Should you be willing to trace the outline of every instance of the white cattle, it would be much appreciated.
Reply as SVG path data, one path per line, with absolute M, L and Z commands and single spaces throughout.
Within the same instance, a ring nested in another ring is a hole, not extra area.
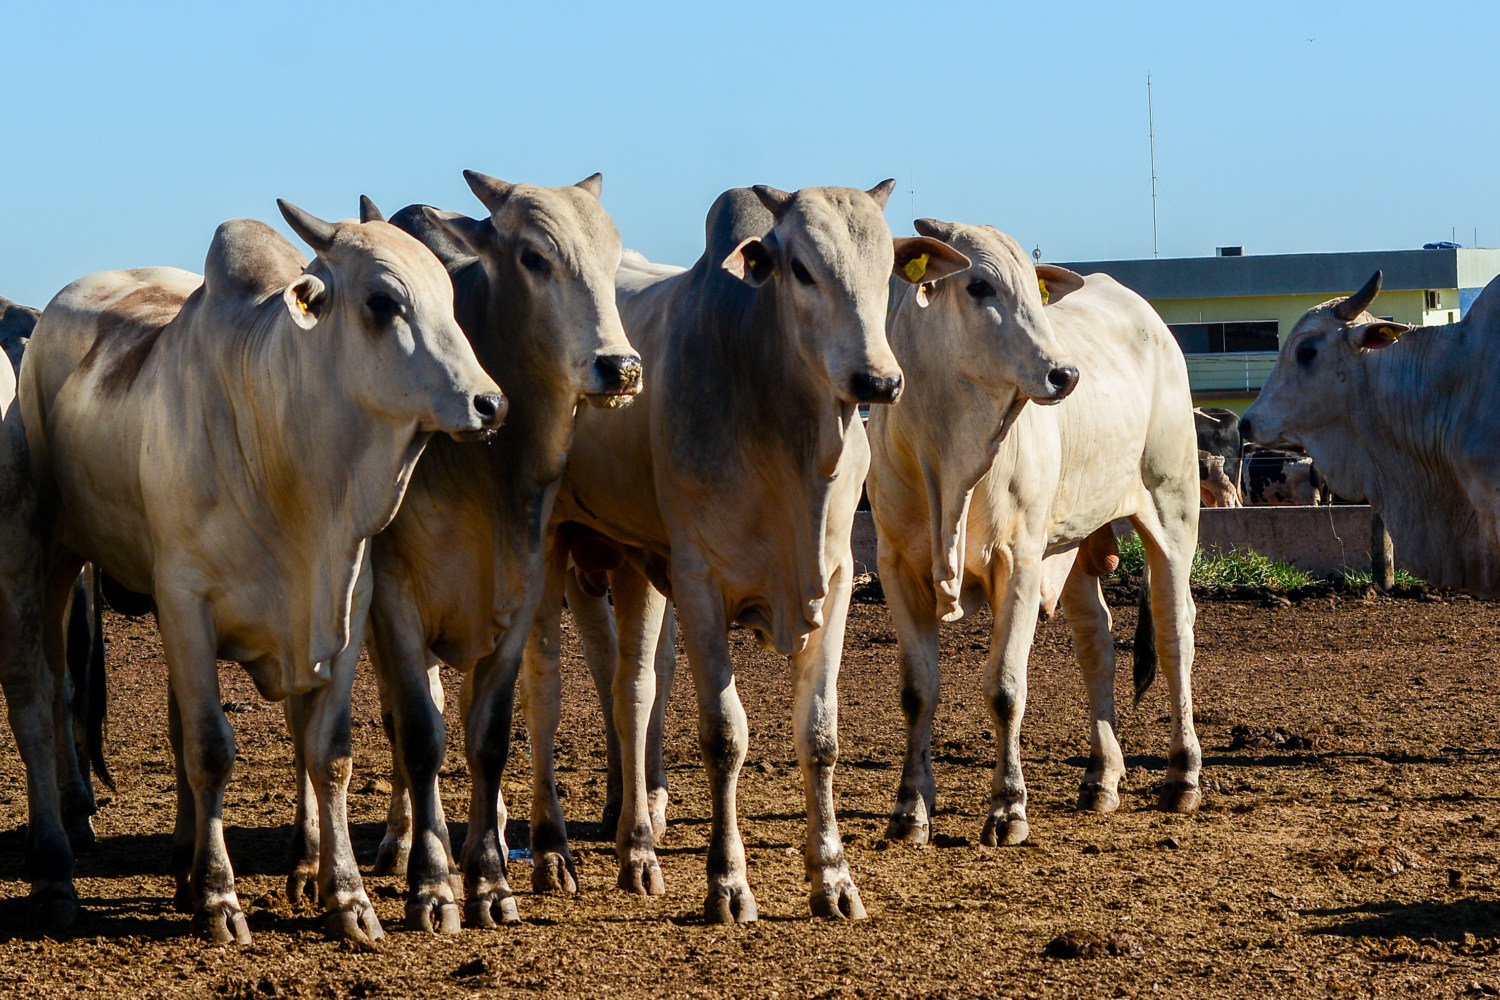
M 1356 294 L 1322 303 L 1305 313 L 1284 340 L 1274 369 L 1240 425 L 1245 438 L 1266 445 L 1286 443 L 1304 448 L 1338 496 L 1370 503 L 1383 519 L 1404 567 L 1431 584 L 1463 588 L 1485 598 L 1500 597 L 1500 446 L 1500 397 L 1491 380 L 1500 358 L 1500 279 L 1492 280 L 1457 324 L 1417 328 L 1376 317 L 1368 311 L 1380 289 L 1382 275 L 1378 270 Z
M 983 685 L 1000 744 L 982 840 L 987 845 L 1022 843 L 1029 833 L 1018 733 L 1026 699 L 1026 669 L 1039 610 L 1060 600 L 1072 627 L 1089 698 L 1091 757 L 1079 794 L 1080 807 L 1104 812 L 1116 809 L 1124 762 L 1115 732 L 1112 626 L 1097 575 L 1109 567 L 1092 549 L 1112 550 L 1111 520 L 1128 517 L 1145 543 L 1160 653 L 1171 691 L 1171 749 L 1162 806 L 1188 811 L 1199 803 L 1200 748 L 1193 729 L 1190 688 L 1194 610 L 1188 579 L 1199 519 L 1195 431 L 1185 362 L 1169 331 L 1145 301 L 1109 277 L 1032 264 L 1015 240 L 989 227 L 918 220 L 917 231 L 949 243 L 973 260 L 973 268 L 938 285 L 924 309 L 916 289 L 896 289 L 889 322 L 890 343 L 908 376 L 909 390 L 901 406 L 872 411 L 869 427 L 872 451 L 868 489 L 878 536 L 880 577 L 896 626 L 902 675 L 901 701 L 908 725 L 907 753 L 888 836 L 927 841 L 936 797 L 929 746 L 939 686 L 939 622 L 960 619 L 989 602 L 995 621 Z M 1076 565 L 1079 546 L 1102 533 Z M 1150 679 L 1137 675 L 1138 695 Z
M 727 632 L 732 623 L 742 623 L 791 660 L 796 748 L 804 779 L 809 822 L 804 856 L 814 914 L 857 918 L 864 913 L 842 849 L 834 813 L 832 778 L 838 750 L 836 680 L 852 576 L 850 533 L 869 454 L 857 404 L 895 402 L 904 381 L 883 332 L 888 276 L 922 260 L 932 280 L 969 262 L 936 239 L 892 239 L 881 212 L 894 183 L 888 181 L 869 191 L 814 187 L 791 194 L 764 187 L 722 194 L 708 215 L 706 252 L 683 274 L 624 262 L 618 281 L 621 316 L 646 365 L 646 388 L 637 404 L 620 415 L 583 414 L 553 518 L 589 529 L 596 565 L 582 567 L 590 576 L 607 571 L 619 625 L 619 661 L 613 682 L 614 721 L 620 736 L 625 782 L 617 842 L 620 887 L 638 893 L 662 893 L 646 784 L 646 734 L 654 696 L 653 661 L 668 594 L 674 602 L 698 696 L 700 745 L 713 799 L 705 914 L 711 922 L 749 921 L 757 917 L 736 818 L 735 787 L 746 749 L 746 718 L 735 689 Z M 555 675 L 563 573 L 568 553 L 557 546 L 526 672 Z M 565 844 L 554 787 L 533 815 L 532 843 Z M 547 697 L 527 697 L 528 716 L 538 711 L 556 718 Z M 546 722 L 528 719 L 533 734 Z
M 392 218 L 441 257 L 453 284 L 457 317 L 481 363 L 500 381 L 510 405 L 505 425 L 484 445 L 435 440 L 418 464 L 400 512 L 370 546 L 375 588 L 370 615 L 370 649 L 381 679 L 382 710 L 395 757 L 392 806 L 375 870 L 408 875 L 407 922 L 415 928 L 456 934 L 461 919 L 449 875 L 453 862 L 437 781 L 446 748 L 438 661 L 463 671 L 466 745 L 473 790 L 462 860 L 468 923 L 481 926 L 519 919 L 507 876 L 506 811 L 500 785 L 512 723 L 510 697 L 544 585 L 547 528 L 581 402 L 607 409 L 625 404 L 641 389 L 641 361 L 625 337 L 615 302 L 615 274 L 621 255 L 619 233 L 599 201 L 601 178 L 596 174 L 573 187 L 547 188 L 505 182 L 470 171 L 464 177 L 490 214 L 483 221 L 412 205 Z M 576 890 L 572 866 L 540 860 L 533 870 L 534 888 Z M 302 872 L 316 871 L 315 838 L 298 838 Z M 540 859 L 565 857 L 549 852 L 544 833 L 533 831 L 532 852 Z M 550 746 L 532 751 L 550 762 Z
M 282 202 L 285 220 L 317 253 L 311 265 L 287 241 L 259 222 L 238 219 L 218 227 L 201 277 L 168 267 L 99 273 L 73 282 L 47 306 L 32 338 L 20 384 L 20 400 L 41 502 L 48 559 L 44 641 L 52 670 L 62 669 L 62 609 L 82 561 L 93 561 L 129 589 L 154 597 L 171 684 L 170 721 L 178 768 L 179 818 L 172 852 L 180 905 L 193 911 L 195 927 L 215 940 L 249 942 L 222 833 L 223 796 L 234 758 L 234 735 L 221 709 L 215 657 L 240 661 L 267 699 L 306 695 L 307 754 L 323 830 L 319 884 L 331 934 L 368 942 L 383 935 L 360 879 L 346 827 L 351 659 L 336 657 L 362 637 L 372 587 L 365 542 L 393 517 L 420 452 L 434 432 L 475 440 L 491 435 L 506 411 L 498 388 L 479 366 L 453 316 L 451 284 L 431 252 L 387 223 L 327 223 Z

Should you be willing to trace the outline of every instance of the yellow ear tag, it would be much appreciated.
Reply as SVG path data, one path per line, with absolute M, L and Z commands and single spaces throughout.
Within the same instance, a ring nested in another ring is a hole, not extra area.
M 1045 306 L 1050 303 L 1050 294 L 1044 279 L 1038 278 L 1038 284 L 1042 300 Z
M 1404 331 L 1401 331 L 1393 327 L 1384 327 L 1383 331 L 1386 335 L 1390 336 L 1393 342 L 1398 341 Z
M 903 271 L 908 281 L 914 284 L 919 283 L 925 274 L 930 257 L 928 253 L 923 253 L 909 261 L 904 267 Z
M 307 314 L 309 311 L 309 305 L 299 297 L 297 300 L 297 305 L 303 314 Z

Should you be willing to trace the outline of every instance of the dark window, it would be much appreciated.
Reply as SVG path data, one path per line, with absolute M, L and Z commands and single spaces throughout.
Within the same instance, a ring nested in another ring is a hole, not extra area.
M 1208 354 L 1232 352 L 1275 351 L 1279 349 L 1279 324 L 1276 320 L 1260 321 L 1177 323 L 1168 325 L 1185 354 Z

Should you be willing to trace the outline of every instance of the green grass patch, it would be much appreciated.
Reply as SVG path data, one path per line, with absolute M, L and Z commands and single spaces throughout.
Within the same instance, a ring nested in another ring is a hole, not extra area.
M 1373 585 L 1374 581 L 1373 574 L 1367 570 L 1362 571 L 1344 567 L 1340 574 L 1340 579 L 1348 586 L 1352 588 L 1360 588 Z M 1397 567 L 1394 574 L 1394 581 L 1396 586 L 1421 586 L 1426 582 Z
M 1255 551 L 1235 549 L 1218 556 L 1209 556 L 1199 549 L 1194 554 L 1190 578 L 1192 586 L 1212 589 L 1265 588 L 1280 590 L 1291 590 L 1312 585 L 1316 579 L 1293 566 L 1276 562 Z M 1121 560 L 1115 576 L 1140 576 L 1145 563 L 1144 548 L 1138 535 L 1131 535 L 1120 547 Z

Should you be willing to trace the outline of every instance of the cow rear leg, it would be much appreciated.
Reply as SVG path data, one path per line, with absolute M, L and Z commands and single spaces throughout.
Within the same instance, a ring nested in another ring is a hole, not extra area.
M 178 912 L 189 914 L 194 913 L 194 897 L 191 881 L 193 861 L 196 850 L 196 799 L 188 776 L 181 711 L 175 690 L 169 682 L 168 689 L 168 708 L 169 738 L 174 758 L 176 809 L 169 859 L 168 870 L 174 880 L 173 908 Z
M 509 753 L 517 677 L 521 659 L 520 651 L 510 651 L 517 629 L 509 631 L 499 648 L 475 665 L 465 690 L 465 741 L 471 776 L 471 793 L 469 822 L 462 863 L 466 899 L 463 918 L 471 926 L 488 928 L 519 921 L 518 907 L 508 880 L 508 846 L 505 835 L 508 813 L 501 789 L 501 779 Z
M 387 680 L 383 669 L 377 666 L 376 674 L 382 709 L 381 722 L 392 753 L 391 786 L 386 825 L 373 868 L 373 874 L 408 876 L 416 819 L 406 771 L 401 762 L 404 758 L 400 728 L 396 722 L 396 700 L 391 691 L 395 685 Z M 437 715 L 426 715 L 427 727 L 441 722 L 445 699 L 440 674 L 440 662 L 429 656 L 426 670 L 429 694 Z M 450 874 L 458 872 L 439 795 L 432 799 L 433 831 L 442 845 Z M 417 698 L 418 694 L 414 685 L 409 691 L 404 683 L 401 687 L 404 697 Z M 372 660 L 379 662 L 379 646 L 373 645 L 371 651 Z M 455 887 L 455 892 L 462 890 L 460 881 Z
M 659 843 L 667 834 L 667 810 L 670 800 L 664 756 L 665 719 L 676 669 L 676 615 L 674 607 L 669 601 L 665 609 L 654 658 L 656 684 L 651 715 L 647 733 L 647 798 L 654 839 Z
M 984 679 L 984 692 L 996 728 L 998 755 L 992 782 L 990 808 L 980 839 L 985 846 L 1010 846 L 1022 843 L 1030 836 L 1026 813 L 1027 793 L 1022 770 L 1019 736 L 1026 702 L 1028 657 L 1036 626 L 1040 602 L 1041 564 L 1017 560 L 1015 569 L 1006 575 L 1003 566 L 997 570 L 1004 582 L 992 587 L 991 592 L 1002 596 L 994 610 L 994 629 Z
M 1098 579 L 1076 564 L 1064 586 L 1061 599 L 1073 636 L 1089 702 L 1090 726 L 1090 761 L 1081 783 L 1078 800 L 1078 809 L 1106 813 L 1119 807 L 1119 784 L 1124 772 L 1124 760 L 1117 738 L 1114 697 L 1115 685 L 1115 663 L 1110 614 Z
M 931 834 L 931 819 L 935 806 L 935 785 L 931 755 L 932 728 L 939 698 L 939 638 L 932 585 L 893 563 L 882 563 L 880 576 L 886 587 L 887 600 L 896 629 L 901 676 L 900 701 L 907 728 L 906 752 L 895 805 L 891 813 L 885 836 L 892 839 L 926 844 Z
M 620 738 L 623 794 L 621 817 L 615 834 L 619 889 L 638 895 L 660 895 L 666 890 L 655 849 L 655 833 L 650 813 L 647 774 L 647 742 L 655 696 L 655 645 L 661 634 L 667 601 L 639 572 L 627 565 L 612 572 L 611 581 L 619 627 L 619 657 L 613 679 L 614 726 Z
M 1158 802 L 1163 810 L 1186 813 L 1197 809 L 1201 800 L 1201 749 L 1193 724 L 1191 680 L 1195 610 L 1190 588 L 1190 569 L 1197 538 L 1197 508 L 1176 503 L 1174 498 L 1157 495 L 1157 519 L 1135 518 L 1136 528 L 1142 538 L 1149 569 L 1151 610 L 1156 626 L 1159 667 L 1167 682 L 1172 721 L 1167 776 Z
M 566 822 L 559 799 L 555 773 L 555 738 L 560 719 L 561 685 L 560 651 L 562 598 L 566 576 L 566 551 L 555 548 L 549 554 L 545 586 L 527 641 L 522 666 L 522 702 L 531 748 L 532 796 L 531 823 L 532 891 L 573 893 L 577 892 L 577 871 L 569 848 Z
M 815 917 L 862 919 L 867 915 L 848 867 L 837 825 L 832 781 L 838 755 L 838 722 L 837 680 L 851 589 L 852 560 L 839 565 L 829 581 L 829 592 L 823 604 L 824 625 L 810 634 L 805 649 L 791 658 L 793 675 L 793 729 L 804 787 L 808 824 L 804 853 L 807 876 L 810 886 L 810 908 Z
M 574 572 L 569 569 L 564 578 L 567 604 L 579 633 L 585 660 L 601 710 L 606 748 L 606 795 L 601 820 L 601 835 L 612 838 L 618 829 L 623 803 L 622 767 L 620 741 L 614 721 L 613 683 L 618 653 L 618 638 L 613 614 L 606 596 L 589 594 L 580 586 Z

